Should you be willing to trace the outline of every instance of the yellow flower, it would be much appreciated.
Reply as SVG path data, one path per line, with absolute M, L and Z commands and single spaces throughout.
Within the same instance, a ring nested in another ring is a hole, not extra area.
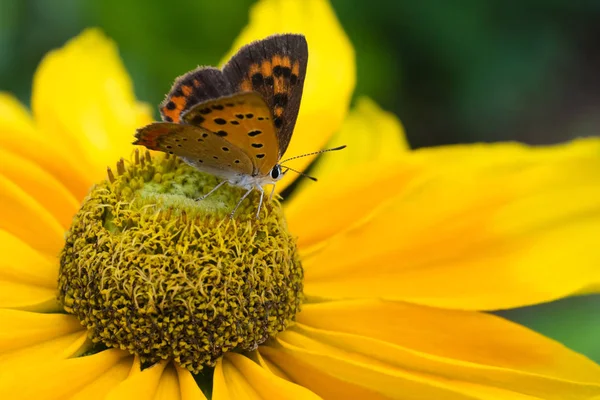
M 57 301 L 58 254 L 64 245 L 64 235 L 90 186 L 105 178 L 106 166 L 131 153 L 130 142 L 135 129 L 151 120 L 148 107 L 138 103 L 112 43 L 92 29 L 43 59 L 34 80 L 33 117 L 8 93 L 0 96 L 0 250 L 0 398 L 202 399 L 211 387 L 213 399 L 268 398 L 533 399 L 584 399 L 600 396 L 600 366 L 558 343 L 485 311 L 535 304 L 590 290 L 600 282 L 600 255 L 596 249 L 600 222 L 600 139 L 587 139 L 560 146 L 533 149 L 519 144 L 475 145 L 408 151 L 399 122 L 368 99 L 360 99 L 352 113 L 345 115 L 354 83 L 353 50 L 325 0 L 263 0 L 252 9 L 251 20 L 231 51 L 250 40 L 283 31 L 304 32 L 310 45 L 310 62 L 301 112 L 288 155 L 301 154 L 323 145 L 338 131 L 331 144 L 346 143 L 349 149 L 317 163 L 318 184 L 302 184 L 284 207 L 290 231 L 296 237 L 304 271 L 304 303 L 295 324 L 250 352 L 226 352 L 211 373 L 194 374 L 168 360 L 142 370 L 140 359 L 123 350 L 94 348 L 78 319 L 65 313 Z

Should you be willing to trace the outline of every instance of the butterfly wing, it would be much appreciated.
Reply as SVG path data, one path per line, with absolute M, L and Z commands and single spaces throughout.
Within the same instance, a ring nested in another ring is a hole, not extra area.
M 152 150 L 160 151 L 180 157 L 193 166 L 202 171 L 210 173 L 224 179 L 230 178 L 236 174 L 252 175 L 254 168 L 253 163 L 247 155 L 238 148 L 214 133 L 202 128 L 185 124 L 177 124 L 165 122 L 158 122 L 147 125 L 136 132 L 136 145 L 142 145 Z
M 279 159 L 279 152 L 277 136 L 272 119 L 271 111 L 261 96 L 255 92 L 247 92 L 204 102 L 195 106 L 181 116 L 183 123 L 195 125 L 213 132 L 238 148 L 248 155 L 255 167 L 256 172 L 264 176 L 268 174 Z
M 210 67 L 200 67 L 177 78 L 171 90 L 159 107 L 165 124 L 152 124 L 138 131 L 136 144 L 177 155 L 202 170 L 215 169 L 228 170 L 230 162 L 234 171 L 254 175 L 258 173 L 266 175 L 282 156 L 289 145 L 299 110 L 306 71 L 308 52 L 306 40 L 302 35 L 287 34 L 272 36 L 245 46 L 221 70 Z M 209 139 L 190 145 L 193 140 L 204 134 L 210 134 Z M 176 142 L 177 135 L 184 135 L 188 143 Z M 237 96 L 244 104 L 230 103 Z M 229 149 L 227 155 L 223 154 L 225 146 Z M 239 120 L 239 124 L 233 123 L 235 117 Z M 243 121 L 237 115 L 244 115 Z M 243 94 L 239 92 L 257 92 Z M 254 117 L 247 118 L 248 113 Z
M 211 67 L 200 67 L 179 77 L 175 81 L 169 93 L 159 107 L 163 121 L 179 123 L 181 119 L 181 115 L 196 105 L 211 99 L 232 95 L 234 92 L 230 83 L 219 69 Z
M 243 47 L 223 68 L 223 73 L 230 84 L 230 89 L 236 92 L 256 91 L 262 96 L 273 115 L 273 123 L 277 132 L 279 159 L 285 152 L 291 139 L 299 110 L 305 77 L 308 58 L 308 47 L 304 35 L 290 34 L 271 36 L 263 40 L 257 41 Z

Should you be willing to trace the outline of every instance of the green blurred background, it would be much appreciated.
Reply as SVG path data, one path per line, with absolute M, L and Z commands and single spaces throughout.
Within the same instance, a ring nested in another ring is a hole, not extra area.
M 356 49 L 358 69 L 356 95 L 367 95 L 402 118 L 412 147 L 481 141 L 517 140 L 531 144 L 554 143 L 581 136 L 599 135 L 600 131 L 600 0 L 426 0 L 422 1 L 382 0 L 332 0 L 332 4 Z M 247 21 L 252 0 L 171 0 L 167 2 L 152 2 L 145 0 L 0 0 L 0 89 L 12 92 L 28 105 L 31 91 L 31 79 L 38 63 L 47 51 L 60 46 L 87 27 L 98 26 L 117 42 L 127 68 L 133 77 L 137 97 L 154 105 L 161 101 L 175 77 L 199 65 L 217 64 Z M 500 314 L 531 327 L 556 339 L 600 362 L 600 296 L 587 296 L 506 312 Z

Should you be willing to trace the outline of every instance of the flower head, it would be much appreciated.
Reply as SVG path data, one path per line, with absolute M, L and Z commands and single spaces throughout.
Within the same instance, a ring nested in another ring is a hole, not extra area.
M 311 54 L 304 98 L 289 154 L 302 154 L 328 142 L 349 144 L 347 153 L 317 161 L 318 185 L 300 184 L 289 199 L 267 203 L 264 220 L 255 220 L 250 206 L 231 221 L 223 218 L 240 194 L 236 188 L 200 203 L 193 200 L 216 184 L 215 178 L 195 171 L 174 158 L 135 153 L 127 164 L 133 148 L 128 146 L 135 129 L 151 120 L 146 106 L 137 102 L 113 44 L 97 31 L 89 30 L 43 60 L 34 80 L 33 117 L 8 94 L 0 96 L 1 192 L 0 244 L 4 255 L 0 262 L 0 398 L 205 398 L 206 393 L 215 398 L 426 398 L 438 399 L 511 398 L 585 399 L 600 395 L 600 366 L 551 340 L 484 311 L 535 304 L 582 292 L 599 281 L 600 254 L 593 250 L 600 225 L 600 140 L 587 139 L 556 147 L 532 148 L 517 144 L 475 145 L 408 151 L 398 119 L 362 98 L 347 116 L 347 108 L 354 83 L 353 51 L 326 1 L 262 1 L 253 8 L 251 21 L 234 47 L 275 32 L 294 31 L 306 34 Z M 93 75 L 93 86 L 79 85 Z M 106 175 L 106 165 L 119 164 Z
M 303 272 L 296 249 L 295 240 L 287 230 L 281 207 L 276 201 L 266 207 L 266 217 L 255 221 L 252 210 L 241 210 L 243 217 L 231 221 L 225 218 L 227 208 L 236 204 L 241 192 L 232 188 L 198 203 L 198 190 L 216 184 L 215 178 L 194 170 L 173 157 L 155 160 L 147 152 L 144 158 L 136 152 L 135 161 L 127 168 L 122 161 L 117 165 L 117 174 L 93 188 L 75 217 L 61 253 L 58 285 L 60 302 L 67 312 L 76 316 L 88 330 L 90 339 L 110 347 L 126 349 L 137 355 L 145 366 L 172 359 L 179 365 L 198 374 L 205 366 L 213 367 L 222 354 L 232 350 L 251 351 L 292 324 L 301 302 Z

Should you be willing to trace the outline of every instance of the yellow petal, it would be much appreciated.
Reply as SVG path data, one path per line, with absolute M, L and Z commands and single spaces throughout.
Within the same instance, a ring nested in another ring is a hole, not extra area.
M 87 332 L 81 328 L 81 330 L 46 340 L 41 340 L 37 343 L 12 351 L 9 351 L 0 355 L 0 376 L 4 375 L 5 371 L 14 371 L 21 370 L 25 375 L 32 365 L 36 365 L 42 362 L 49 362 L 63 360 L 83 354 L 90 349 L 91 345 L 87 338 Z
M 112 349 L 89 356 L 56 361 L 31 363 L 27 368 L 19 368 L 3 370 L 0 376 L 0 399 L 30 399 L 61 400 L 75 395 L 81 390 L 118 364 L 128 353 Z
M 270 372 L 264 369 L 245 356 L 235 353 L 228 353 L 218 362 L 215 372 L 213 392 L 213 399 L 217 400 L 232 399 L 249 399 L 253 398 L 258 399 L 320 399 L 315 394 L 304 388 L 274 375 Z
M 487 165 L 508 166 L 520 163 L 534 163 L 542 161 L 548 161 L 559 158 L 586 157 L 597 155 L 600 150 L 600 140 L 594 136 L 589 138 L 579 138 L 565 144 L 545 146 L 530 146 L 515 142 L 506 142 L 490 144 L 481 143 L 424 148 L 412 151 L 410 155 L 411 161 L 434 166 L 438 166 L 463 168 L 469 165 L 473 168 Z
M 0 92 L 0 148 L 38 165 L 44 170 L 51 174 L 58 180 L 78 199 L 82 199 L 93 182 L 90 178 L 78 159 L 78 154 L 67 150 L 61 142 L 36 129 L 33 122 L 26 109 L 12 95 Z
M 286 217 L 291 232 L 298 237 L 298 246 L 304 252 L 312 246 L 329 239 L 348 228 L 368 215 L 372 214 L 374 209 L 399 193 L 414 180 L 424 173 L 424 166 L 418 165 L 377 163 L 372 165 L 350 167 L 342 172 L 327 174 L 316 183 L 310 182 L 297 193 L 285 206 Z
M 217 400 L 225 400 L 241 398 L 250 400 L 253 399 L 260 400 L 260 397 L 249 382 L 245 378 L 239 370 L 229 361 L 222 358 L 218 360 L 214 370 L 213 385 L 212 399 Z
M 179 387 L 181 395 L 181 400 L 207 400 L 205 396 L 199 387 L 191 373 L 187 370 L 178 366 L 175 366 L 179 380 Z
M 600 366 L 557 343 L 521 326 L 492 315 L 470 311 L 446 310 L 395 302 L 375 300 L 359 300 L 304 305 L 298 317 L 299 327 L 296 332 L 319 343 L 312 350 L 325 343 L 353 354 L 358 354 L 409 371 L 417 371 L 481 385 L 487 385 L 518 393 L 527 394 L 546 399 L 555 398 L 582 398 L 600 390 Z
M 365 388 L 353 382 L 343 380 L 333 376 L 300 360 L 299 358 L 290 356 L 278 349 L 278 345 L 274 347 L 270 345 L 259 347 L 260 354 L 267 363 L 274 366 L 279 370 L 283 371 L 287 379 L 307 388 L 325 399 L 346 399 L 385 400 L 390 398 Z
M 224 61 L 228 60 L 239 48 L 248 43 L 276 33 L 301 33 L 306 36 L 309 49 L 307 73 L 299 115 L 291 143 L 286 153 L 286 157 L 304 154 L 321 149 L 339 128 L 346 115 L 355 83 L 355 61 L 353 48 L 328 1 L 324 0 L 261 0 L 251 9 L 249 25 L 244 28 Z M 291 166 L 297 169 L 304 169 L 314 157 L 305 157 L 294 162 Z M 293 178 L 290 172 L 277 186 L 278 191 L 282 190 Z
M 179 381 L 178 374 L 174 366 L 170 363 L 164 370 L 159 382 L 154 398 L 156 400 L 171 400 L 182 399 Z
M 17 185 L 57 219 L 57 220 L 65 230 L 69 228 L 73 217 L 79 207 L 79 202 L 65 186 L 53 176 L 32 161 L 4 150 L 0 149 L 0 157 L 3 161 L 0 165 L 0 174 Z
M 398 183 L 411 178 L 415 173 L 408 170 L 398 171 L 392 162 L 400 159 L 409 148 L 401 123 L 393 114 L 383 111 L 372 100 L 363 97 L 358 100 L 356 106 L 344 121 L 342 128 L 326 146 L 332 148 L 345 144 L 349 147 L 332 154 L 323 154 L 312 168 L 310 173 L 319 179 L 318 183 L 302 179 L 289 200 L 285 202 L 286 212 L 291 229 L 299 238 L 299 247 L 306 247 L 326 238 L 348 226 L 368 213 L 379 203 L 398 190 Z M 337 207 L 323 206 L 342 203 L 347 207 Z M 322 221 L 318 225 L 312 221 Z M 389 169 L 383 166 L 390 164 Z M 347 211 L 352 209 L 351 216 Z
M 58 142 L 78 156 L 80 168 L 84 169 L 90 182 L 95 182 L 105 177 L 107 165 L 111 165 L 121 157 L 129 157 L 134 148 L 131 144 L 136 127 L 152 120 L 148 110 L 136 102 L 131 81 L 121 62 L 115 44 L 96 29 L 89 29 L 68 43 L 62 48 L 49 53 L 42 61 L 35 75 L 32 99 L 32 108 L 39 129 L 53 141 Z
M 398 119 L 394 114 L 384 111 L 371 99 L 364 97 L 358 99 L 355 106 L 344 121 L 340 131 L 334 135 L 331 141 L 327 145 L 328 149 L 347 144 L 347 148 L 336 153 L 323 155 L 310 172 L 320 179 L 331 173 L 341 172 L 358 165 L 365 165 L 373 163 L 386 163 L 402 159 L 404 153 L 410 150 L 403 127 Z
M 63 244 L 63 239 L 64 229 L 54 216 L 34 199 L 13 182 L 1 175 L 0 176 L 0 193 L 2 193 L 2 205 L 0 223 L 0 228 L 15 236 L 36 250 L 40 251 L 49 256 L 57 256 Z
M 0 125 L 1 129 L 0 138 L 10 133 L 31 136 L 35 135 L 35 129 L 34 124 L 26 108 L 12 95 L 6 92 L 0 92 Z
M 122 358 L 116 363 L 111 366 L 104 372 L 95 377 L 95 379 L 88 384 L 70 398 L 70 400 L 104 400 L 109 392 L 127 378 L 132 365 L 133 356 L 131 356 Z
M 0 308 L 9 308 L 41 312 L 59 312 L 63 309 L 59 304 L 56 297 L 56 287 L 58 267 L 58 260 L 52 262 L 28 246 L 19 239 L 0 229 L 0 252 L 5 255 L 0 260 Z
M 45 257 L 26 243 L 15 236 L 5 231 L 0 230 L 0 252 L 3 256 L 0 259 L 0 278 L 8 280 L 17 280 L 24 283 L 52 288 L 56 289 L 56 283 L 58 279 L 58 270 L 57 259 L 54 257 Z
M 276 345 L 261 347 L 261 353 L 281 368 L 297 382 L 316 392 L 319 396 L 334 398 L 330 394 L 339 392 L 347 393 L 352 384 L 358 387 L 357 392 L 369 399 L 387 398 L 407 400 L 418 399 L 436 399 L 461 400 L 474 398 L 456 392 L 447 385 L 435 379 L 418 374 L 395 370 L 391 366 L 383 365 L 376 360 L 369 361 L 350 354 L 343 355 L 331 348 L 326 349 L 313 340 L 301 336 L 294 332 L 288 331 L 276 339 Z M 323 389 L 323 381 L 333 384 L 340 381 L 345 382 L 339 388 L 335 386 Z M 304 346 L 315 347 L 315 350 L 305 348 Z
M 439 171 L 428 173 L 402 187 L 400 192 L 352 227 L 333 238 L 323 248 L 305 261 L 305 294 L 328 298 L 375 297 L 410 301 L 416 303 L 442 307 L 472 309 L 501 309 L 549 301 L 575 293 L 597 281 L 600 253 L 595 251 L 597 234 L 600 230 L 600 158 L 576 144 L 540 152 L 522 147 L 515 158 L 490 157 L 489 161 L 465 159 L 464 165 L 457 161 L 450 165 L 437 165 Z M 590 140 L 587 145 L 598 148 L 600 140 Z M 502 144 L 497 149 L 501 152 L 507 149 Z M 486 152 L 493 153 L 491 144 Z
M 28 347 L 77 332 L 83 331 L 84 329 L 76 318 L 70 315 L 62 314 L 45 314 L 15 310 L 0 309 L 0 326 L 4 327 L 0 333 L 0 353 L 5 354 L 12 351 Z
M 59 310 L 56 300 L 56 286 L 58 271 L 58 260 L 50 261 L 21 240 L 5 231 L 0 230 L 0 253 L 4 255 L 0 259 L 0 308 L 15 308 L 42 311 Z
M 56 299 L 56 288 L 49 288 L 28 284 L 22 284 L 15 280 L 7 281 L 0 279 L 0 308 L 5 308 L 41 312 L 60 312 L 62 308 Z
M 278 367 L 267 359 L 266 359 L 256 350 L 251 352 L 249 358 L 256 361 L 261 367 L 279 377 L 287 380 L 291 380 L 289 376 L 288 376 Z
M 474 364 L 425 354 L 386 342 L 362 336 L 321 330 L 298 325 L 278 336 L 277 343 L 270 352 L 266 352 L 285 371 L 291 370 L 283 361 L 290 358 L 299 360 L 322 373 L 331 375 L 387 397 L 400 399 L 427 398 L 462 399 L 470 398 L 485 399 L 495 398 L 502 399 L 521 399 L 524 395 L 547 399 L 584 398 L 600 393 L 600 386 L 596 377 L 594 382 L 564 380 L 525 372 Z M 282 356 L 276 353 L 283 353 L 288 357 Z
M 582 295 L 591 294 L 596 294 L 600 293 L 600 275 L 597 279 L 598 283 L 593 283 L 588 286 L 581 289 L 581 290 L 577 293 Z
M 166 360 L 143 370 L 140 369 L 139 361 L 136 356 L 136 361 L 132 367 L 128 378 L 112 389 L 106 397 L 107 400 L 121 400 L 138 399 L 143 400 L 145 399 L 152 400 L 157 392 L 160 385 L 162 375 L 167 364 Z

